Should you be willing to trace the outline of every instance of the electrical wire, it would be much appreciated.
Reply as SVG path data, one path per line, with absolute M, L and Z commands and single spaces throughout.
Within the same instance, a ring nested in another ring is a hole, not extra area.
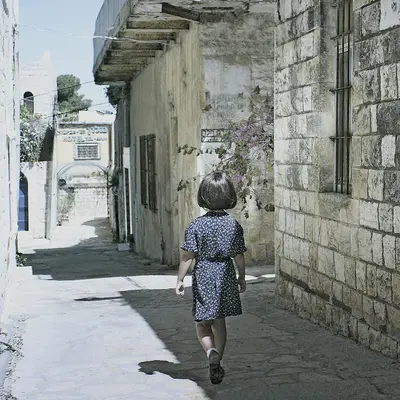
M 89 108 L 95 107 L 97 106 L 109 104 L 109 102 L 102 102 L 104 103 L 100 103 L 94 104 L 89 107 L 82 107 L 73 109 L 63 112 L 56 112 L 53 114 L 46 116 L 42 117 L 45 118 L 49 118 L 54 116 L 58 116 L 62 115 L 69 114 L 81 111 L 85 111 Z
M 35 95 L 27 97 L 26 99 L 30 99 L 46 95 L 58 92 L 59 90 L 60 89 L 55 89 L 55 90 L 47 92 L 42 93 Z M 61 88 L 60 90 L 64 90 L 80 86 L 95 82 L 92 79 L 91 81 L 87 81 L 79 84 L 69 86 Z

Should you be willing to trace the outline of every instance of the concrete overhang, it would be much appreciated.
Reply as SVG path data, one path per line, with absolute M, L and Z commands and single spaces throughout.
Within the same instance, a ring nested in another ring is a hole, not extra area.
M 159 2 L 151 0 L 118 0 L 120 9 L 116 11 L 114 0 L 105 0 L 97 20 L 94 47 L 94 64 L 93 73 L 96 84 L 105 85 L 123 84 L 130 81 L 142 71 L 156 57 L 166 51 L 170 45 L 176 42 L 180 32 L 190 29 L 191 23 L 217 22 L 236 18 L 241 14 L 248 12 L 248 2 L 242 2 L 222 0 L 218 1 L 203 1 L 197 2 L 185 0 L 172 0 L 168 2 Z

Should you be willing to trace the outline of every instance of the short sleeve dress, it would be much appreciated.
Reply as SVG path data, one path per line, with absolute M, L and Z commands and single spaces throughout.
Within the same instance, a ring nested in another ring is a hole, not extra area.
M 193 306 L 193 316 L 196 321 L 209 320 L 228 317 L 242 314 L 242 310 L 236 273 L 232 258 L 245 252 L 246 248 L 243 233 L 243 229 L 237 220 L 224 211 L 211 211 L 191 222 L 185 232 L 185 237 L 182 249 L 196 254 L 196 261 L 192 276 Z

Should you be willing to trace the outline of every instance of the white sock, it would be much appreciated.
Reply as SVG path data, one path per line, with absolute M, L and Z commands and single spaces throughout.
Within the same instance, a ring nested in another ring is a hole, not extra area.
M 207 353 L 207 358 L 209 358 L 212 351 L 214 351 L 218 353 L 216 348 L 212 348 L 208 350 Z

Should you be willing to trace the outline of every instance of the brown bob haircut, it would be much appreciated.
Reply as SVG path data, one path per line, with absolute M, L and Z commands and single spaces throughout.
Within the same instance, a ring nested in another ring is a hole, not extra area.
M 198 205 L 202 208 L 210 210 L 218 210 L 231 209 L 235 207 L 237 203 L 237 198 L 236 191 L 232 182 L 224 172 L 215 171 L 205 176 L 200 184 L 197 196 Z

